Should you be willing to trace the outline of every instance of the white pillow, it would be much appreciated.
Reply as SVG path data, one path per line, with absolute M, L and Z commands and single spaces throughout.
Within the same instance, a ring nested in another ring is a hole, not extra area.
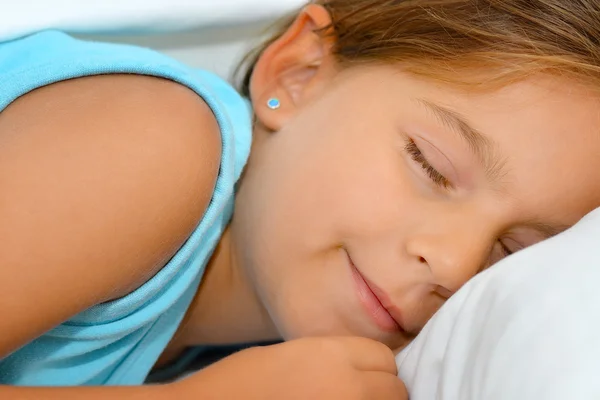
M 569 231 L 511 256 L 471 281 L 449 300 L 427 325 L 414 342 L 397 357 L 399 375 L 408 386 L 411 400 L 535 400 L 600 399 L 600 210 L 595 210 Z

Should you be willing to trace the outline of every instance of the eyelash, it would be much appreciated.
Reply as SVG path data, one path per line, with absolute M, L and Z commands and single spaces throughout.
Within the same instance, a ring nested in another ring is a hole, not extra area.
M 515 251 L 511 251 L 502 241 L 499 241 L 499 243 L 501 247 L 503 254 L 504 252 L 504 257 L 507 257 L 513 254 L 514 252 Z
M 451 186 L 449 181 L 429 163 L 421 151 L 416 144 L 411 138 L 407 138 L 405 146 L 405 150 L 411 157 L 415 162 L 419 164 L 424 171 L 429 177 L 436 185 L 445 189 Z

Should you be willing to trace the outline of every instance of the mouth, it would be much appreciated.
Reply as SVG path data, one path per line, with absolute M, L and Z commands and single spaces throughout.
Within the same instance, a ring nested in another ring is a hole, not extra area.
M 405 333 L 402 323 L 402 319 L 399 309 L 391 303 L 387 294 L 364 277 L 355 265 L 348 254 L 351 271 L 359 299 L 365 311 L 379 329 L 385 332 L 395 333 L 400 332 Z

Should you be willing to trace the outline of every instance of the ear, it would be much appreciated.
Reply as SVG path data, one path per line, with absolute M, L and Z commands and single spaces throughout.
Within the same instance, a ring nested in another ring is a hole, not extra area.
M 331 50 L 333 39 L 316 31 L 329 28 L 331 24 L 331 18 L 329 13 L 323 6 L 312 4 L 304 9 L 285 33 L 271 44 L 260 57 L 254 69 L 250 85 L 250 89 L 254 111 L 258 120 L 268 129 L 272 131 L 278 131 L 297 111 L 305 103 L 330 79 L 334 71 Z M 277 109 L 273 109 L 268 106 L 269 100 L 275 98 L 281 102 Z

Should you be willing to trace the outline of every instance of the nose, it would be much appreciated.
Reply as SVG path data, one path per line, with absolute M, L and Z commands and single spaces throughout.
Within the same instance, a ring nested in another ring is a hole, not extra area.
M 409 256 L 416 262 L 421 264 L 430 270 L 433 284 L 440 286 L 445 298 L 455 292 L 486 265 L 489 259 L 489 254 L 494 242 L 494 235 L 483 229 L 480 220 L 475 219 L 470 222 L 462 218 L 459 224 L 445 218 L 442 222 L 436 224 L 428 229 L 422 229 L 418 232 L 413 233 L 406 243 L 406 250 Z

